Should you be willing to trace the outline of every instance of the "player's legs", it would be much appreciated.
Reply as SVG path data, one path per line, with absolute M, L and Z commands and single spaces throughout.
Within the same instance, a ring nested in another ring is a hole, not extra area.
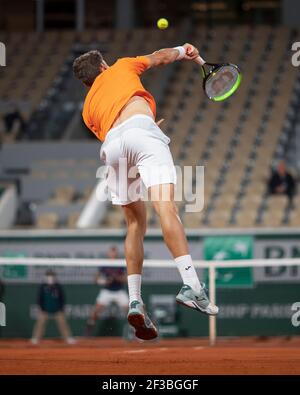
M 178 214 L 174 199 L 174 184 L 163 184 L 150 187 L 149 190 L 153 206 L 159 217 L 164 240 L 167 246 L 174 258 L 183 281 L 184 285 L 176 298 L 177 302 L 181 303 L 187 306 L 207 314 L 213 315 L 218 313 L 218 308 L 210 303 L 205 290 L 199 280 L 189 252 L 188 245 L 184 229 Z
M 95 305 L 88 319 L 86 328 L 85 329 L 85 336 L 91 336 L 92 332 L 93 331 L 96 324 L 98 318 L 109 305 L 111 303 L 112 299 L 112 292 L 106 289 L 102 289 L 97 296 Z
M 113 294 L 112 301 L 117 304 L 120 308 L 128 307 L 129 301 L 128 294 L 124 289 L 120 289 L 122 290 L 113 291 Z
M 150 197 L 154 208 L 159 218 L 164 240 L 173 257 L 177 262 L 179 270 L 185 284 L 189 285 L 197 292 L 200 290 L 201 286 L 192 262 L 189 252 L 188 244 L 183 226 L 178 214 L 176 205 L 174 201 L 174 184 L 163 184 L 161 185 L 156 185 L 149 188 Z
M 106 306 L 102 304 L 96 303 L 96 305 L 94 307 L 88 320 L 88 325 L 93 326 L 94 326 L 98 318 L 104 310 Z
M 73 344 L 75 343 L 75 339 L 72 336 L 71 331 L 66 319 L 65 313 L 61 311 L 55 314 L 55 319 L 57 323 L 60 333 L 64 340 L 69 344 Z
M 94 322 L 95 321 L 96 321 L 99 316 L 104 311 L 106 307 L 105 305 L 97 303 L 94 308 L 92 312 L 91 316 Z
M 147 134 L 147 128 L 154 123 L 152 119 L 146 116 L 142 116 L 128 121 L 118 128 L 111 131 L 101 149 L 101 157 L 109 167 L 107 180 L 107 184 L 111 194 L 113 204 L 122 205 L 127 225 L 127 234 L 125 242 L 125 254 L 127 266 L 128 279 L 129 301 L 128 321 L 135 329 L 136 336 L 145 340 L 152 339 L 157 337 L 157 330 L 149 319 L 145 310 L 141 295 L 141 277 L 144 254 L 143 242 L 146 229 L 146 210 L 144 204 L 140 199 L 139 193 L 131 195 L 129 192 L 134 185 L 134 191 L 139 190 L 138 185 L 141 184 L 141 178 L 135 172 L 135 175 L 129 174 L 128 170 L 135 169 L 140 159 L 144 148 L 148 146 L 148 140 L 144 141 Z M 145 129 L 140 127 L 145 126 Z
M 125 253 L 128 270 L 128 282 L 130 305 L 128 316 L 128 320 L 136 329 L 137 337 L 145 335 L 139 331 L 149 324 L 140 317 L 145 317 L 145 313 L 142 309 L 141 286 L 141 275 L 144 256 L 143 245 L 143 240 L 146 227 L 146 211 L 143 203 L 138 201 L 134 197 L 121 193 L 131 190 L 131 181 L 129 175 L 125 176 L 119 158 L 125 158 L 129 169 L 133 166 L 137 168 L 141 179 L 148 190 L 157 185 L 176 184 L 176 172 L 169 146 L 170 140 L 149 117 L 141 116 L 127 122 L 122 132 L 117 138 L 113 135 L 108 135 L 108 139 L 102 148 L 103 159 L 116 171 L 110 173 L 117 173 L 115 177 L 108 177 L 108 186 L 112 193 L 113 203 L 123 205 L 128 231 L 125 244 Z M 158 199 L 156 210 L 160 217 L 165 240 L 174 257 L 185 284 L 195 290 L 203 292 L 189 253 L 183 228 L 175 209 L 173 200 L 174 186 L 171 195 L 169 199 Z M 116 186 L 110 181 L 115 178 L 117 181 Z M 164 208 L 168 212 L 163 215 Z M 167 205 L 164 200 L 170 201 Z
M 149 318 L 144 307 L 141 295 L 141 278 L 144 255 L 143 241 L 146 230 L 146 210 L 144 202 L 138 201 L 127 205 L 123 206 L 127 227 L 127 234 L 125 242 L 125 254 L 127 266 L 128 278 L 129 303 L 128 320 L 129 324 L 135 328 L 135 333 L 138 338 L 145 340 L 150 340 L 156 338 L 158 334 L 157 330 Z
M 182 223 L 179 217 L 177 207 L 174 201 L 174 184 L 163 184 L 161 185 L 156 185 L 149 188 L 150 197 L 154 208 L 159 218 L 164 240 L 173 257 L 175 258 L 189 254 L 189 250 L 187 241 Z
M 37 320 L 34 327 L 31 341 L 33 344 L 37 344 L 43 336 L 44 335 L 46 323 L 48 319 L 48 314 L 42 311 L 39 311 L 38 315 Z
M 128 310 L 129 299 L 128 294 L 125 290 L 121 290 L 117 291 L 114 291 L 113 301 L 115 302 L 125 315 L 127 314 Z
M 84 336 L 88 336 L 89 337 L 91 336 L 96 324 L 98 316 L 104 311 L 105 307 L 105 306 L 102 305 L 97 303 L 94 307 L 87 321 L 87 323 L 84 332 Z
M 144 250 L 143 243 L 144 237 L 146 230 L 146 210 L 144 202 L 139 200 L 124 206 L 122 206 L 124 213 L 127 226 L 127 233 L 125 243 L 125 254 L 127 267 L 127 271 L 128 275 L 141 274 L 144 256 Z

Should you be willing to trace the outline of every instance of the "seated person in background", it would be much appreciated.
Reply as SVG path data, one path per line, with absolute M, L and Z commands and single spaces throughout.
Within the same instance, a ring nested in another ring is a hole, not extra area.
M 125 268 L 119 267 L 100 267 L 97 274 L 96 279 L 97 284 L 102 286 L 102 287 L 96 300 L 96 304 L 88 321 L 85 335 L 90 336 L 93 328 L 94 328 L 98 317 L 110 304 L 115 303 L 127 314 L 129 300 L 128 295 L 124 288 L 127 281 L 127 277 Z M 112 246 L 108 251 L 107 258 L 111 260 L 118 259 L 119 257 L 118 251 L 116 246 Z
M 274 170 L 270 178 L 268 183 L 269 193 L 272 194 L 284 194 L 288 196 L 291 205 L 295 190 L 296 184 L 293 176 L 287 171 L 285 161 L 280 161 L 277 166 L 276 170 Z
M 4 141 L 8 141 L 12 140 L 19 139 L 25 131 L 26 127 L 26 124 L 23 117 L 15 103 L 10 103 L 9 107 L 7 111 L 3 116 L 1 128 L 1 138 Z

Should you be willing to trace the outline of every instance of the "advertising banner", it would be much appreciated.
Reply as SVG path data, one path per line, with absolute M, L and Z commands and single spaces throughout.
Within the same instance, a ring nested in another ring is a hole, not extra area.
M 204 260 L 219 260 L 221 261 L 226 260 L 251 259 L 253 256 L 253 238 L 250 236 L 213 236 L 204 238 Z M 216 282 L 217 287 L 252 287 L 253 283 L 252 268 L 246 267 L 239 267 L 235 268 L 217 269 Z

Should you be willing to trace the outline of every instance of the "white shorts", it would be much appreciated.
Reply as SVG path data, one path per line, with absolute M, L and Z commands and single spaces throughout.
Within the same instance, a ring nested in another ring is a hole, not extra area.
M 110 130 L 101 148 L 100 157 L 108 167 L 107 178 L 107 182 L 108 188 L 111 194 L 112 203 L 118 205 L 125 205 L 140 199 L 142 195 L 143 185 L 148 189 L 150 186 L 164 184 L 176 184 L 176 172 L 172 156 L 169 147 L 170 139 L 164 134 L 151 117 L 144 115 L 134 115 L 118 126 Z
M 127 292 L 125 290 L 113 291 L 105 289 L 104 289 L 100 291 L 98 296 L 96 300 L 96 303 L 104 306 L 107 306 L 114 302 L 118 305 L 122 307 L 127 308 L 129 304 L 129 300 Z

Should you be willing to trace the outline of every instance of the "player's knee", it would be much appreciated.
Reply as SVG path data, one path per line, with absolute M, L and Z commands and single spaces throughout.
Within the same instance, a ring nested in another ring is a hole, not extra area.
M 177 207 L 175 203 L 172 201 L 156 201 L 158 202 L 153 202 L 153 205 L 154 209 L 159 216 L 163 216 L 162 215 L 166 216 L 170 216 L 177 215 L 178 213 Z
M 138 235 L 143 239 L 145 235 L 146 231 L 146 226 L 145 224 L 140 222 L 141 221 L 137 221 L 133 222 L 130 222 L 127 226 L 128 233 L 133 233 L 136 235 Z
M 146 229 L 146 220 L 145 222 L 144 218 L 140 218 L 136 216 L 126 216 L 126 220 L 128 231 L 131 231 L 138 232 L 143 236 L 145 235 Z

